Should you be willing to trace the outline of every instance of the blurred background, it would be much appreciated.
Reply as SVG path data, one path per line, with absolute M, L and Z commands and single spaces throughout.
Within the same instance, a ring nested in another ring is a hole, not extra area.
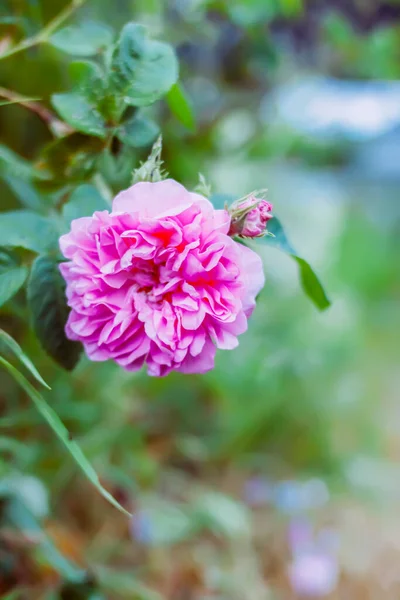
M 0 373 L 0 489 L 13 489 L 16 504 L 0 503 L 0 598 L 17 599 L 260 600 L 311 598 L 381 600 L 400 598 L 400 369 L 400 196 L 400 2 L 393 0 L 88 0 L 72 19 L 76 22 L 92 19 L 109 23 L 117 31 L 130 19 L 146 24 L 153 35 L 171 42 L 179 55 L 182 81 L 193 106 L 197 125 L 192 132 L 179 123 L 162 101 L 150 109 L 163 132 L 165 165 L 172 177 L 193 188 L 201 171 L 216 192 L 239 196 L 264 187 L 297 250 L 309 260 L 322 279 L 334 304 L 320 314 L 301 291 L 294 262 L 274 249 L 262 248 L 267 283 L 237 350 L 217 353 L 216 369 L 205 376 L 171 375 L 163 379 L 126 373 L 113 364 L 82 361 L 71 376 L 55 366 L 26 329 L 23 297 L 14 299 L 13 313 L 5 305 L 0 312 L 0 324 L 19 341 L 53 389 L 45 395 L 77 440 L 109 490 L 136 513 L 131 524 L 100 497 L 83 478 L 29 401 L 4 372 Z M 46 45 L 0 62 L 0 85 L 48 104 L 50 94 L 68 89 L 68 56 Z M 22 106 L 0 106 L 1 143 L 28 159 L 37 159 L 52 138 L 42 119 Z M 63 7 L 61 0 L 0 0 L 0 47 L 13 35 L 14 17 L 25 17 L 36 31 Z M 149 150 L 113 155 L 113 169 L 103 170 L 113 191 L 127 186 L 131 171 Z M 20 208 L 13 179 L 0 181 L 1 210 Z M 83 585 L 65 583 L 78 569 L 85 573 Z

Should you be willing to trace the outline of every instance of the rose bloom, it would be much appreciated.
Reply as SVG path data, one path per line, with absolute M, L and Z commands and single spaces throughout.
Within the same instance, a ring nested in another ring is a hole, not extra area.
M 66 328 L 68 338 L 82 342 L 88 357 L 96 362 L 112 359 L 127 370 L 136 371 L 146 362 L 149 375 L 162 376 L 174 370 L 186 373 L 203 373 L 213 368 L 216 348 L 233 349 L 238 345 L 237 336 L 247 330 L 247 318 L 254 309 L 256 296 L 263 286 L 264 280 L 261 260 L 257 254 L 229 237 L 230 217 L 226 210 L 216 210 L 206 198 L 188 191 L 173 179 L 155 183 L 138 183 L 117 195 L 113 202 L 111 213 L 104 211 L 72 221 L 70 232 L 60 238 L 60 249 L 69 262 L 61 263 L 60 270 L 67 284 L 66 289 L 68 303 L 71 308 Z

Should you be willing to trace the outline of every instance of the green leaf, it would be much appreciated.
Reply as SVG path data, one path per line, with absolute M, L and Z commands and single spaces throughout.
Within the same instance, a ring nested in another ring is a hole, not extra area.
M 44 380 L 32 362 L 19 345 L 11 336 L 4 331 L 5 330 L 0 329 L 0 339 L 13 353 L 21 362 L 38 382 L 48 389 L 52 389 L 48 385 Z
M 171 111 L 182 124 L 188 129 L 192 131 L 196 130 L 196 124 L 195 119 L 190 101 L 182 85 L 177 81 L 171 88 L 167 94 L 166 99 L 168 105 Z
M 215 492 L 208 492 L 201 495 L 196 499 L 194 507 L 194 518 L 198 527 L 205 528 L 228 537 L 237 537 L 249 535 L 251 528 L 251 521 L 248 511 L 245 506 L 223 494 Z
M 42 180 L 48 179 L 49 175 L 46 171 L 36 168 L 28 161 L 19 156 L 4 145 L 0 145 L 0 176 L 10 175 L 25 180 L 37 179 Z
M 83 184 L 75 189 L 72 193 L 68 202 L 63 207 L 62 214 L 68 226 L 72 220 L 86 216 L 91 216 L 96 211 L 109 210 L 109 206 L 99 192 L 93 185 Z
M 72 55 L 83 56 L 92 56 L 102 51 L 113 42 L 114 33 L 111 28 L 103 24 L 91 22 L 88 22 L 73 26 L 68 26 L 56 32 L 50 37 L 49 42 L 51 45 L 62 51 Z
M 0 307 L 4 304 L 17 293 L 24 283 L 26 279 L 28 271 L 26 267 L 22 266 L 20 267 L 13 267 L 7 270 L 0 271 Z
M 268 222 L 268 230 L 274 236 L 266 236 L 260 239 L 266 243 L 279 249 L 288 254 L 298 263 L 300 279 L 303 289 L 306 294 L 320 310 L 324 310 L 329 307 L 331 303 L 325 292 L 323 287 L 317 276 L 307 261 L 303 258 L 299 256 L 289 241 L 279 220 L 275 217 Z
M 153 121 L 145 117 L 137 116 L 126 122 L 119 127 L 116 133 L 117 137 L 124 143 L 135 148 L 151 145 L 158 136 L 160 131 L 158 125 Z
M 128 23 L 122 30 L 117 46 L 112 59 L 111 74 L 111 88 L 120 94 L 127 105 L 144 106 L 152 103 L 167 93 L 178 78 L 178 62 L 173 48 L 168 44 L 151 40 L 146 35 L 146 30 L 144 26 L 134 23 Z
M 50 220 L 32 211 L 23 210 L 0 213 L 0 245 L 7 247 L 19 247 L 39 253 L 55 248 L 58 244 L 58 237 L 57 232 Z
M 7 184 L 21 203 L 28 208 L 31 209 L 40 211 L 43 207 L 43 205 L 41 197 L 32 184 L 18 177 L 10 175 L 5 175 L 4 179 Z
M 92 103 L 98 104 L 103 97 L 105 90 L 104 79 L 105 81 L 105 75 L 101 68 L 95 62 L 86 60 L 87 61 L 75 61 L 70 64 L 69 67 L 70 74 L 74 84 L 79 92 Z
M 62 94 L 56 94 L 52 96 L 51 100 L 54 107 L 60 116 L 71 126 L 78 131 L 101 138 L 105 137 L 107 130 L 105 122 L 102 116 L 95 106 L 89 102 L 87 98 L 77 93 L 64 93 Z
M 41 255 L 34 261 L 28 283 L 28 301 L 34 328 L 37 336 L 46 352 L 61 366 L 68 370 L 72 370 L 78 362 L 81 351 L 81 345 L 67 338 L 64 330 L 69 311 L 65 295 L 65 283 L 59 270 L 58 262 L 49 256 Z
M 43 397 L 17 369 L 2 357 L 0 357 L 0 362 L 33 401 L 37 409 L 50 426 L 77 464 L 86 477 L 106 500 L 121 512 L 127 516 L 132 515 L 123 507 L 117 501 L 100 483 L 97 473 L 89 462 L 76 442 L 71 439 L 68 431 L 56 413 L 47 403 Z
M 40 158 L 40 163 L 48 169 L 52 177 L 51 181 L 42 183 L 42 188 L 53 190 L 73 183 L 82 182 L 89 179 L 93 174 L 98 156 L 104 146 L 103 141 L 96 137 L 91 137 L 75 131 L 74 133 L 54 141 L 47 145 L 42 152 Z

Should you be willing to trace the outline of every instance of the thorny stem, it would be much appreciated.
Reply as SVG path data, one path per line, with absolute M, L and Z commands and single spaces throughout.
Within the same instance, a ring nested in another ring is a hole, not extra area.
M 7 51 L 0 55 L 0 60 L 8 57 L 27 49 L 40 44 L 45 43 L 58 27 L 73 14 L 73 12 L 82 6 L 87 0 L 72 0 L 71 4 L 68 6 L 57 15 L 39 32 L 33 36 L 24 40 L 8 49 Z

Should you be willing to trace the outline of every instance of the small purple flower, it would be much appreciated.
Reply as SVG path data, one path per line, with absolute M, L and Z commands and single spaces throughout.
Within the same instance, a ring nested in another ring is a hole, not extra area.
M 153 525 L 149 516 L 145 511 L 139 511 L 133 515 L 130 522 L 130 531 L 133 539 L 141 544 L 146 545 L 150 545 L 153 540 Z
M 266 478 L 255 476 L 250 478 L 245 482 L 244 487 L 244 491 L 243 493 L 245 502 L 250 506 L 256 507 L 258 506 L 262 506 L 269 503 L 272 499 L 273 495 L 273 486 Z
M 337 561 L 332 557 L 325 554 L 312 553 L 298 554 L 289 566 L 288 572 L 291 585 L 294 591 L 300 596 L 322 597 L 331 593 L 335 588 L 337 584 L 339 575 L 339 569 Z

